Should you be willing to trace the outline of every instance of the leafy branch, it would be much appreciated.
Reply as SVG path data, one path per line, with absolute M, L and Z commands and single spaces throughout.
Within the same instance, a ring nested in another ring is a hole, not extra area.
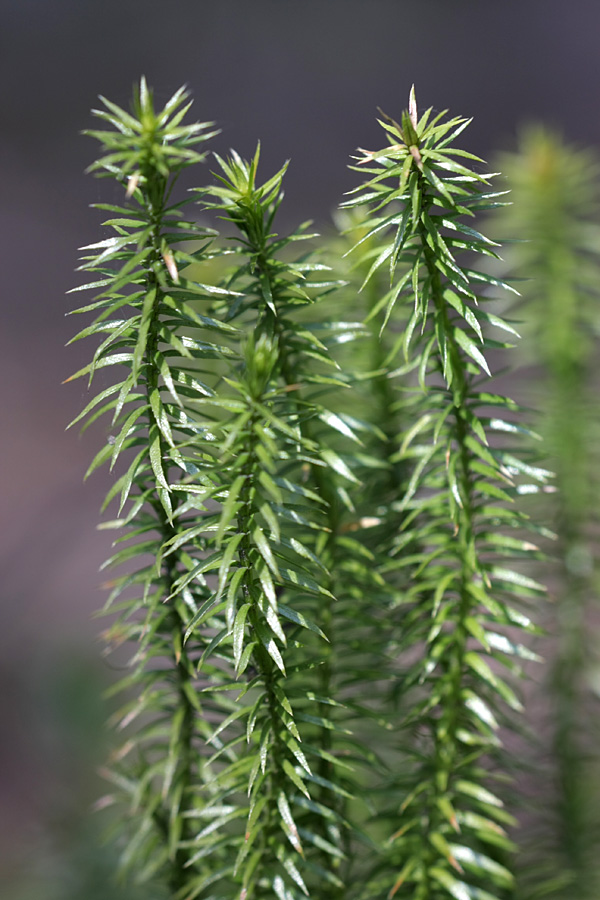
M 469 122 L 425 112 L 419 119 L 413 90 L 401 125 L 382 113 L 381 123 L 390 145 L 379 151 L 363 151 L 355 168 L 368 174 L 345 207 L 368 204 L 370 228 L 358 244 L 377 233 L 381 251 L 372 263 L 368 278 L 386 265 L 391 286 L 380 304 L 384 314 L 382 332 L 393 325 L 395 308 L 406 299 L 414 308 L 388 363 L 389 378 L 401 378 L 413 373 L 417 383 L 408 387 L 413 425 L 399 437 L 396 459 L 411 461 L 412 475 L 398 506 L 404 518 L 386 574 L 392 579 L 408 571 L 412 585 L 398 601 L 403 609 L 401 652 L 413 658 L 412 648 L 419 648 L 418 660 L 408 663 L 401 689 L 409 699 L 404 731 L 414 735 L 404 749 L 415 760 L 411 783 L 402 800 L 400 827 L 390 836 L 390 853 L 398 869 L 388 897 L 407 895 L 419 898 L 507 896 L 513 880 L 504 858 L 513 846 L 503 828 L 512 821 L 499 795 L 488 787 L 483 760 L 499 760 L 498 720 L 507 706 L 518 711 L 520 704 L 510 684 L 498 673 L 498 664 L 518 674 L 518 659 L 532 654 L 512 637 L 513 631 L 533 628 L 521 606 L 543 588 L 507 563 L 507 557 L 535 557 L 538 549 L 522 537 L 523 515 L 511 508 L 519 492 L 539 489 L 549 474 L 520 460 L 510 445 L 500 443 L 495 436 L 528 433 L 513 417 L 517 404 L 482 388 L 481 374 L 491 375 L 484 352 L 509 346 L 487 336 L 490 326 L 516 335 L 511 324 L 483 308 L 489 299 L 478 287 L 507 285 L 462 262 L 464 255 L 495 255 L 494 243 L 468 224 L 473 215 L 495 203 L 498 194 L 488 188 L 489 179 L 465 164 L 478 159 L 452 145 Z M 406 546 L 417 543 L 416 551 L 406 554 Z
M 413 90 L 400 124 L 381 114 L 389 146 L 362 154 L 354 168 L 367 176 L 347 203 L 361 230 L 353 254 L 369 295 L 366 324 L 331 315 L 339 297 L 356 311 L 358 298 L 310 249 L 308 224 L 283 237 L 274 231 L 286 165 L 263 183 L 258 181 L 259 148 L 249 162 L 234 152 L 216 159 L 215 181 L 181 200 L 172 200 L 180 172 L 204 159 L 199 146 L 215 134 L 210 124 L 184 124 L 189 105 L 182 89 L 159 111 L 143 78 L 131 114 L 103 99 L 106 130 L 91 131 L 104 153 L 90 170 L 116 181 L 125 195 L 122 206 L 103 204 L 111 237 L 85 248 L 81 270 L 93 273 L 94 300 L 75 312 L 96 316 L 76 337 L 101 340 L 90 363 L 72 378 L 113 375 L 75 419 L 86 427 L 108 414 L 113 432 L 89 467 L 124 465 L 104 503 L 119 502 L 117 517 L 101 525 L 119 532 L 108 568 L 119 567 L 105 608 L 114 618 L 105 635 L 110 645 L 133 647 L 127 675 L 111 689 L 123 699 L 112 721 L 124 737 L 105 772 L 114 788 L 101 802 L 124 813 L 114 820 L 125 874 L 141 883 L 161 879 L 175 900 L 297 900 L 301 897 L 489 900 L 508 897 L 512 888 L 510 816 L 494 783 L 508 769 L 498 730 L 520 706 L 513 682 L 522 661 L 535 657 L 518 634 L 535 631 L 526 607 L 544 591 L 522 567 L 541 556 L 526 532 L 538 530 L 515 503 L 521 495 L 541 490 L 550 476 L 521 445 L 532 437 L 515 402 L 488 389 L 489 363 L 510 346 L 490 334 L 516 335 L 513 325 L 490 310 L 490 291 L 511 287 L 477 266 L 480 255 L 496 257 L 496 244 L 473 227 L 473 216 L 503 202 L 473 156 L 453 146 L 468 121 L 418 113 Z M 197 197 L 204 211 L 219 214 L 235 232 L 226 240 L 183 215 Z
M 138 645 L 131 662 L 131 672 L 112 689 L 129 697 L 113 718 L 117 727 L 129 736 L 115 752 L 107 776 L 129 799 L 130 838 L 122 855 L 124 869 L 135 867 L 142 881 L 162 870 L 175 893 L 187 883 L 185 841 L 189 836 L 189 814 L 197 740 L 207 734 L 195 686 L 194 654 L 183 645 L 190 606 L 197 609 L 206 599 L 205 585 L 194 585 L 183 599 L 172 596 L 184 560 L 162 552 L 163 545 L 176 542 L 189 514 L 176 473 L 196 470 L 188 447 L 197 427 L 189 411 L 190 401 L 209 391 L 190 374 L 189 362 L 203 350 L 184 333 L 196 316 L 186 304 L 176 305 L 172 295 L 176 289 L 194 298 L 205 295 L 204 287 L 187 282 L 181 271 L 200 256 L 212 235 L 181 216 L 185 202 L 169 203 L 180 171 L 204 158 L 195 148 L 213 135 L 210 124 L 180 124 L 189 107 L 182 89 L 158 112 L 143 78 L 131 114 L 102 98 L 105 109 L 95 111 L 113 130 L 87 132 L 101 143 L 105 154 L 89 168 L 102 177 L 115 178 L 125 189 L 125 206 L 97 204 L 112 215 L 104 224 L 116 234 L 84 249 L 94 253 L 85 257 L 81 269 L 95 274 L 96 280 L 77 289 L 101 289 L 93 301 L 75 312 L 97 314 L 93 324 L 82 330 L 75 339 L 106 334 L 88 365 L 71 377 L 93 376 L 102 368 L 117 366 L 124 376 L 96 394 L 72 425 L 84 418 L 86 428 L 102 414 L 112 414 L 113 433 L 91 464 L 88 474 L 104 463 L 114 466 L 125 453 L 130 457 L 127 469 L 112 485 L 103 507 L 119 497 L 119 517 L 101 526 L 125 532 L 115 543 L 120 547 L 104 567 L 126 566 L 131 570 L 109 581 L 111 592 L 104 610 L 119 613 L 104 637 L 116 646 L 131 640 Z M 202 244 L 201 249 L 188 254 L 176 246 L 189 240 Z M 210 323 L 217 331 L 232 331 L 231 327 Z M 116 795 L 109 795 L 102 804 L 116 803 Z
M 535 403 L 544 411 L 539 420 L 556 478 L 557 491 L 545 499 L 536 513 L 551 522 L 556 535 L 556 601 L 548 611 L 556 651 L 549 668 L 550 725 L 554 739 L 536 752 L 546 760 L 545 777 L 554 766 L 556 789 L 550 803 L 544 796 L 525 849 L 527 864 L 522 866 L 521 891 L 551 897 L 571 894 L 584 898 L 598 894 L 598 870 L 595 855 L 599 825 L 594 787 L 598 758 L 593 748 L 598 719 L 593 696 L 594 671 L 597 665 L 594 649 L 594 607 L 599 603 L 594 562 L 595 501 L 598 488 L 595 461 L 596 444 L 594 350 L 598 273 L 598 161 L 592 152 L 574 147 L 540 126 L 522 133 L 517 153 L 503 155 L 502 160 L 515 205 L 503 211 L 496 228 L 508 228 L 517 239 L 506 261 L 512 270 L 526 273 L 532 278 L 524 283 L 518 309 L 529 325 L 531 348 L 528 363 L 542 367 Z M 542 859 L 538 846 L 554 847 Z

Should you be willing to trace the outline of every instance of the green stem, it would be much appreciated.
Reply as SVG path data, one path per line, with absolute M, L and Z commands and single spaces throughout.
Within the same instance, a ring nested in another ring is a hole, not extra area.
M 580 383 L 575 391 L 567 378 L 557 378 L 558 413 L 562 421 L 557 423 L 557 430 L 564 435 L 566 421 L 570 422 L 570 433 L 558 447 L 557 480 L 561 490 L 562 503 L 557 528 L 561 549 L 561 597 L 556 609 L 556 631 L 558 646 L 552 673 L 553 695 L 555 699 L 555 723 L 554 748 L 557 764 L 559 841 L 571 879 L 570 888 L 579 898 L 595 897 L 593 882 L 595 874 L 589 855 L 590 842 L 586 838 L 592 824 L 589 820 L 589 790 L 581 732 L 584 712 L 582 701 L 583 680 L 587 657 L 586 605 L 588 597 L 594 596 L 594 588 L 590 578 L 591 562 L 586 544 L 584 516 L 581 511 L 584 507 L 585 461 L 580 459 L 582 447 L 572 447 L 578 442 L 583 443 L 584 428 L 577 414 L 584 388 Z
M 183 645 L 185 626 L 174 601 L 168 619 L 168 626 L 172 650 L 172 660 L 176 684 L 177 706 L 184 710 L 176 772 L 174 778 L 180 787 L 180 797 L 178 813 L 175 823 L 171 821 L 169 812 L 165 810 L 160 816 L 162 827 L 169 835 L 173 826 L 181 828 L 178 843 L 185 842 L 191 838 L 190 821 L 185 815 L 192 781 L 192 758 L 195 710 L 189 699 L 186 688 L 194 679 L 194 667 Z M 156 290 L 153 313 L 149 328 L 146 352 L 147 362 L 145 384 L 148 405 L 151 394 L 159 387 L 159 374 L 154 364 L 159 341 L 158 329 L 160 324 L 159 313 L 163 294 L 154 268 L 161 264 L 161 237 L 164 199 L 167 187 L 166 180 L 153 177 L 148 180 L 149 189 L 147 210 L 152 224 L 152 243 L 153 251 L 150 255 L 147 279 L 147 288 Z M 170 862 L 169 882 L 173 892 L 180 890 L 189 881 L 190 871 L 185 868 L 188 857 L 186 850 L 179 846 Z M 174 537 L 178 530 L 168 519 L 162 503 L 155 497 L 151 502 L 159 523 L 159 532 L 163 543 Z M 170 557 L 168 561 L 163 563 L 162 576 L 165 598 L 171 594 L 177 574 L 177 557 Z M 164 439 L 159 435 L 160 459 L 168 459 Z
M 453 415 L 453 439 L 458 449 L 457 483 L 461 501 L 456 524 L 457 555 L 461 567 L 458 608 L 453 627 L 453 639 L 446 663 L 446 669 L 449 679 L 442 705 L 442 711 L 433 735 L 433 772 L 426 819 L 428 832 L 437 830 L 445 820 L 437 803 L 440 798 L 452 796 L 452 781 L 456 771 L 459 746 L 456 734 L 459 726 L 468 634 L 465 622 L 471 612 L 473 603 L 467 586 L 472 582 L 476 570 L 468 560 L 474 557 L 473 547 L 474 539 L 472 493 L 469 452 L 465 441 L 468 431 L 465 400 L 468 388 L 461 354 L 454 337 L 446 303 L 443 297 L 442 282 L 433 251 L 428 245 L 425 227 L 421 223 L 419 229 L 425 260 L 431 285 L 431 291 L 436 317 L 441 320 L 441 331 L 448 340 L 452 379 Z M 416 900 L 428 900 L 433 894 L 428 872 L 429 866 L 435 864 L 436 854 L 429 845 L 425 855 L 424 878 L 416 895 Z M 440 371 L 443 367 L 438 359 Z
M 335 576 L 337 543 L 340 523 L 337 497 L 331 481 L 319 466 L 315 466 L 312 473 L 318 493 L 326 503 L 328 535 L 320 557 L 329 574 L 324 587 L 335 596 Z M 329 596 L 324 596 L 321 607 L 319 625 L 329 639 L 322 650 L 322 662 L 319 668 L 319 693 L 324 698 L 331 697 L 335 654 L 333 620 L 333 599 Z M 290 359 L 284 326 L 280 318 L 269 314 L 272 327 L 278 339 L 280 372 L 287 386 L 295 385 L 298 380 Z M 276 306 L 276 286 L 268 258 L 268 248 L 262 246 L 257 257 L 257 273 L 265 277 Z M 305 439 L 312 440 L 310 423 L 303 419 L 300 413 L 300 394 L 296 391 L 293 396 L 298 415 L 300 435 Z M 327 753 L 331 753 L 333 747 L 332 730 L 323 725 L 319 729 L 318 745 Z M 335 780 L 331 761 L 319 757 L 317 775 L 329 781 Z M 333 808 L 329 789 L 322 785 L 317 790 L 316 801 L 339 811 L 339 804 L 336 798 Z M 318 702 L 317 715 L 324 720 L 332 720 L 331 707 L 323 702 Z M 340 862 L 337 858 L 333 860 L 322 850 L 324 866 L 339 870 Z M 343 889 L 330 885 L 332 900 L 342 896 Z M 329 839 L 324 820 L 319 816 L 319 825 L 323 831 L 323 837 Z
M 589 637 L 586 625 L 586 605 L 596 593 L 585 531 L 590 509 L 590 475 L 586 436 L 589 429 L 589 410 L 586 405 L 591 345 L 581 339 L 588 326 L 581 308 L 585 298 L 578 289 L 580 261 L 571 242 L 577 231 L 567 212 L 562 194 L 545 185 L 547 194 L 540 198 L 539 237 L 541 267 L 540 290 L 543 306 L 538 318 L 542 360 L 548 372 L 550 408 L 549 435 L 555 457 L 559 504 L 556 528 L 561 554 L 561 590 L 556 607 L 555 633 L 557 640 L 557 651 L 551 674 L 555 711 L 554 752 L 557 770 L 558 839 L 573 895 L 583 899 L 597 896 L 597 873 L 593 861 L 593 841 L 588 838 L 594 827 L 582 735 L 585 712 L 582 704 Z
M 274 689 L 280 675 L 268 653 L 259 641 L 252 654 L 252 660 L 264 686 L 270 722 L 271 738 L 269 753 L 272 765 L 267 767 L 268 777 L 266 789 L 268 796 L 266 821 L 260 838 L 263 849 L 268 846 L 275 833 L 277 794 L 285 778 L 282 772 L 282 763 L 289 753 L 280 735 L 283 724 L 277 711 L 279 705 Z M 247 569 L 241 581 L 241 588 L 245 603 L 251 603 L 247 622 L 255 633 L 261 622 L 261 614 L 257 607 L 257 589 L 254 583 L 252 561 L 256 552 L 250 536 L 253 519 L 257 511 L 254 504 L 256 476 L 260 468 L 260 461 L 256 453 L 256 441 L 252 440 L 245 456 L 241 471 L 246 477 L 240 494 L 241 506 L 237 519 L 239 531 L 243 534 L 238 551 L 239 564 Z M 254 413 L 248 424 L 249 435 L 254 435 L 254 426 L 259 417 Z M 265 862 L 261 853 L 260 870 L 268 871 L 272 861 Z M 252 878 L 256 884 L 260 881 L 260 871 Z

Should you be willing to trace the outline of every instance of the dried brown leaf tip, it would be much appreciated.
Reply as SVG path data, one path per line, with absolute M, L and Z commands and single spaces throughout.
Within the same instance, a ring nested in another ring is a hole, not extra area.
M 128 177 L 126 194 L 126 198 L 130 198 L 134 193 L 138 185 L 140 177 L 140 172 L 136 172 Z
M 404 136 L 402 132 L 402 129 L 399 123 L 387 114 L 379 107 L 377 107 L 377 111 L 383 120 L 393 127 L 398 130 L 403 140 L 404 140 Z
M 413 83 L 409 96 L 409 117 L 415 131 L 417 130 L 418 118 L 417 105 L 416 101 L 415 88 Z
M 357 165 L 362 165 L 384 157 L 388 157 L 391 151 L 398 150 L 405 150 L 406 148 L 404 144 L 394 144 L 384 149 L 386 150 L 369 151 L 363 148 L 357 148 L 357 151 L 365 155 L 361 158 L 356 156 Z
M 168 248 L 162 251 L 162 256 L 166 267 L 174 283 L 179 285 L 179 275 L 174 256 L 170 248 Z
M 358 147 L 357 150 L 360 153 L 364 154 L 362 158 L 357 157 L 357 165 L 363 165 L 367 163 L 372 161 L 377 155 L 378 151 L 369 151 L 363 148 Z

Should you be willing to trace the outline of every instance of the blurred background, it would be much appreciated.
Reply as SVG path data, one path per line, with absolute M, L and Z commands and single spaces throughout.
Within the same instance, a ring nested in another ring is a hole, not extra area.
M 76 326 L 65 314 L 75 303 L 64 293 L 82 280 L 74 271 L 79 246 L 101 239 L 100 214 L 88 205 L 105 198 L 104 184 L 84 174 L 97 149 L 80 131 L 94 124 L 89 112 L 99 94 L 128 107 L 134 82 L 143 74 L 163 102 L 184 82 L 193 93 L 195 117 L 216 121 L 222 131 L 212 147 L 223 154 L 232 146 L 246 156 L 262 141 L 262 170 L 268 174 L 290 157 L 283 217 L 290 225 L 311 217 L 320 229 L 331 229 L 331 214 L 356 177 L 346 167 L 354 148 L 379 145 L 376 106 L 398 118 L 414 81 L 420 109 L 429 107 L 475 118 L 460 145 L 488 159 L 515 148 L 518 130 L 526 121 L 545 122 L 575 144 L 597 148 L 600 143 L 599 4 L 593 0 L 506 0 L 503 4 L 466 0 L 188 0 L 52 0 L 4 0 L 0 5 L 0 241 L 3 276 L 0 369 L 2 387 L 0 544 L 2 623 L 0 630 L 0 884 L 5 898 L 118 898 L 105 881 L 111 866 L 110 851 L 102 852 L 90 808 L 100 789 L 94 771 L 104 752 L 102 689 L 112 675 L 96 637 L 103 625 L 91 617 L 103 601 L 98 568 L 108 552 L 108 537 L 94 528 L 109 476 L 97 472 L 84 486 L 83 475 L 97 448 L 97 435 L 64 430 L 84 404 L 84 383 L 60 384 L 89 359 L 86 342 L 64 349 Z

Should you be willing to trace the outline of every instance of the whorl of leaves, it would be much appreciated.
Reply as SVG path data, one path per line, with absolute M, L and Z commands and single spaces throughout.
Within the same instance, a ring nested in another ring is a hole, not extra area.
M 110 413 L 113 433 L 88 470 L 127 458 L 127 468 L 110 489 L 104 505 L 119 500 L 119 517 L 101 526 L 122 531 L 106 567 L 125 566 L 127 570 L 113 579 L 106 611 L 118 616 L 105 634 L 109 644 L 134 644 L 129 673 L 111 691 L 126 697 L 112 720 L 125 737 L 105 772 L 115 788 L 102 805 L 127 802 L 125 819 L 114 824 L 123 847 L 122 868 L 139 882 L 165 878 L 173 897 L 249 898 L 269 895 L 287 899 L 309 894 L 309 886 L 328 883 L 332 892 L 345 890 L 340 872 L 349 838 L 343 807 L 354 784 L 348 731 L 331 714 L 340 706 L 332 697 L 333 576 L 328 569 L 341 508 L 353 511 L 345 485 L 356 484 L 349 445 L 361 445 L 356 432 L 367 426 L 324 405 L 325 394 L 348 386 L 329 349 L 362 333 L 358 324 L 313 321 L 304 312 L 335 287 L 324 266 L 309 258 L 290 259 L 289 246 L 308 237 L 305 227 L 283 239 L 271 233 L 285 167 L 263 185 L 256 184 L 258 154 L 247 164 L 234 152 L 220 167 L 217 186 L 201 191 L 203 207 L 222 210 L 240 232 L 230 252 L 212 248 L 213 233 L 180 216 L 188 200 L 168 205 L 180 170 L 204 157 L 194 148 L 211 135 L 208 125 L 182 125 L 188 106 L 181 90 L 158 113 L 143 79 L 131 115 L 107 100 L 98 113 L 114 130 L 89 132 L 102 143 L 104 154 L 90 169 L 119 182 L 125 191 L 123 206 L 97 205 L 113 214 L 105 224 L 116 234 L 88 248 L 81 268 L 96 279 L 78 289 L 98 290 L 93 302 L 76 311 L 97 316 L 77 337 L 103 336 L 91 362 L 71 378 L 91 376 L 109 366 L 121 377 L 102 389 L 75 420 L 88 424 Z M 225 287 L 193 281 L 192 275 L 210 268 L 215 255 L 230 263 Z M 180 248 L 182 241 L 196 242 L 189 253 Z
M 400 685 L 408 710 L 401 747 L 413 760 L 410 777 L 402 779 L 401 807 L 391 805 L 384 815 L 390 820 L 389 856 L 397 871 L 390 880 L 380 869 L 374 889 L 389 890 L 388 897 L 489 899 L 508 897 L 513 879 L 507 859 L 513 846 L 504 828 L 513 821 L 489 782 L 500 754 L 498 728 L 508 709 L 519 710 L 520 702 L 501 670 L 518 675 L 520 660 L 532 656 L 516 635 L 533 627 L 523 608 L 543 590 L 513 562 L 537 556 L 537 548 L 522 536 L 525 516 L 513 508 L 516 495 L 538 490 L 549 474 L 528 462 L 513 447 L 516 438 L 529 434 L 511 400 L 487 389 L 488 353 L 510 346 L 488 336 L 491 328 L 515 336 L 513 326 L 488 310 L 487 288 L 511 288 L 473 265 L 473 255 L 495 256 L 495 244 L 472 227 L 474 214 L 498 205 L 500 194 L 489 188 L 489 178 L 467 165 L 478 160 L 453 144 L 469 121 L 424 113 L 419 119 L 413 90 L 400 124 L 383 114 L 380 123 L 388 136 L 387 148 L 362 152 L 355 169 L 368 175 L 345 206 L 368 205 L 369 225 L 353 251 L 377 234 L 381 249 L 371 264 L 366 282 L 385 266 L 390 286 L 376 308 L 383 313 L 382 329 L 397 333 L 387 361 L 388 377 L 397 379 L 413 424 L 397 437 L 396 460 L 410 461 L 412 472 L 403 497 L 392 508 L 402 513 L 402 527 L 395 537 L 385 576 L 398 584 L 403 633 L 397 643 L 403 672 Z

